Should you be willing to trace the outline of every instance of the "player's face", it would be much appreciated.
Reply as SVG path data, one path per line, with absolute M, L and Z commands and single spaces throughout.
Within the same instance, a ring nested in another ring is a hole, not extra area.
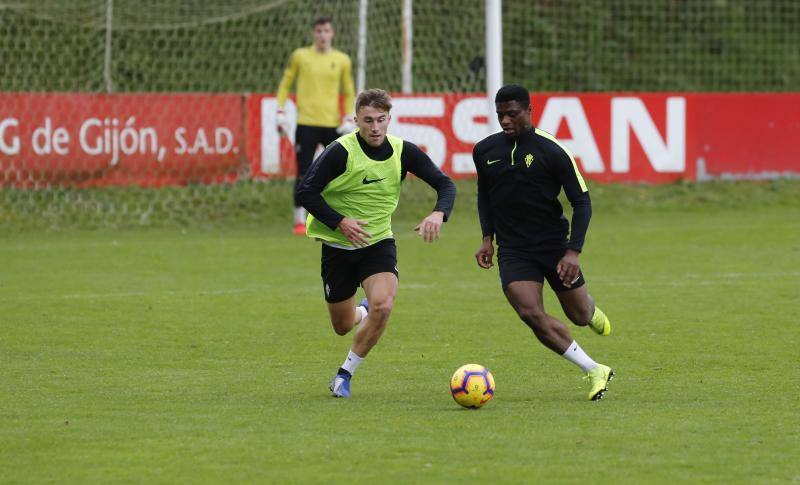
M 325 50 L 330 49 L 334 35 L 333 26 L 329 23 L 314 25 L 313 32 L 314 44 L 317 49 Z
M 360 136 L 371 146 L 377 147 L 383 144 L 391 117 L 389 112 L 370 106 L 361 106 L 355 116 L 355 121 L 358 127 Z
M 498 120 L 505 135 L 510 137 L 515 138 L 531 127 L 531 106 L 523 107 L 517 100 L 505 102 L 496 102 L 496 111 Z

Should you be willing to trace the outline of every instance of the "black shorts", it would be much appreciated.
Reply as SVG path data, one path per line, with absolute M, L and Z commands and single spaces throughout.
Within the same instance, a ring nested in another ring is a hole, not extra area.
M 581 271 L 577 280 L 569 287 L 564 286 L 556 270 L 558 263 L 565 253 L 567 249 L 562 249 L 534 252 L 500 248 L 498 252 L 498 260 L 501 283 L 504 291 L 511 282 L 518 281 L 535 281 L 541 283 L 546 279 L 553 290 L 559 292 L 574 289 L 586 284 Z
M 298 125 L 295 134 L 295 147 L 297 166 L 297 176 L 295 180 L 294 195 L 294 203 L 295 207 L 302 207 L 297 192 L 307 171 L 311 164 L 318 145 L 325 147 L 338 138 L 339 136 L 335 128 Z
M 298 125 L 295 134 L 295 149 L 297 161 L 298 173 L 298 178 L 303 177 L 312 162 L 318 145 L 325 147 L 338 138 L 337 128 Z
M 326 301 L 330 303 L 340 302 L 346 300 L 354 295 L 357 289 L 365 279 L 372 275 L 387 272 L 392 273 L 399 277 L 397 266 L 397 253 L 394 239 L 385 239 L 367 247 L 358 249 L 342 249 L 322 244 L 321 273 Z

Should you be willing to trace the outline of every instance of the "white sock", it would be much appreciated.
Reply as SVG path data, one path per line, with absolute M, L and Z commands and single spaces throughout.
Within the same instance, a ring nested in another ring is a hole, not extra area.
M 359 315 L 357 325 L 359 325 L 363 324 L 365 319 L 366 319 L 368 312 L 363 306 L 359 305 L 356 308 L 356 313 Z
M 307 214 L 304 208 L 302 207 L 295 207 L 294 210 L 294 223 L 297 224 L 305 224 L 306 220 L 306 216 Z
M 569 347 L 562 355 L 566 359 L 580 367 L 585 373 L 599 365 L 589 357 L 577 343 L 573 340 Z
M 364 359 L 365 358 L 360 357 L 351 350 L 348 355 L 341 367 L 343 369 L 347 371 L 352 375 L 354 374 L 357 369 Z

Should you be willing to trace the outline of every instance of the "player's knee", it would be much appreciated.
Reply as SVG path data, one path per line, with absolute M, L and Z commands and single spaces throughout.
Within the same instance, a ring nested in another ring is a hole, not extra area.
M 526 307 L 518 310 L 518 314 L 521 320 L 529 326 L 534 327 L 538 327 L 542 325 L 546 322 L 546 315 L 543 308 L 539 307 Z
M 593 308 L 591 308 L 587 307 L 569 309 L 564 311 L 566 315 L 570 320 L 570 321 L 577 325 L 583 326 L 588 325 L 592 318 Z
M 331 319 L 331 321 L 334 331 L 337 335 L 342 336 L 346 335 L 352 328 L 352 322 L 348 322 L 347 319 L 336 317 Z
M 370 303 L 369 313 L 374 321 L 379 322 L 386 322 L 391 312 L 393 305 L 393 297 L 384 297 L 376 300 Z

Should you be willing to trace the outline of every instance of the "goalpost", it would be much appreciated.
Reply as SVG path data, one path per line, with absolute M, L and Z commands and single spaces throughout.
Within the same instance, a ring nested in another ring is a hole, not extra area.
M 486 18 L 486 82 L 487 104 L 487 115 L 490 131 L 497 131 L 499 124 L 495 112 L 494 96 L 503 84 L 503 65 L 502 12 L 502 0 L 486 0 L 485 12 Z
M 484 0 L 486 49 L 485 60 L 487 104 L 487 116 L 491 132 L 500 127 L 495 116 L 494 95 L 503 84 L 503 77 L 502 0 Z M 402 65 L 401 72 L 403 93 L 413 93 L 413 0 L 402 0 L 401 33 L 401 45 Z M 358 59 L 356 87 L 359 92 L 366 86 L 366 61 L 368 8 L 369 0 L 360 0 L 359 13 Z

